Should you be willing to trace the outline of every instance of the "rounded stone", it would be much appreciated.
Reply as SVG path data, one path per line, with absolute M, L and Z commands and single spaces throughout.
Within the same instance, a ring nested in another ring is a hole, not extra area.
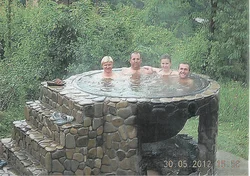
M 49 147 L 45 147 L 45 150 L 48 152 L 56 151 L 57 148 L 56 147 L 52 147 L 48 146 Z
M 70 131 L 71 134 L 77 134 L 77 132 L 78 132 L 76 128 L 71 128 Z

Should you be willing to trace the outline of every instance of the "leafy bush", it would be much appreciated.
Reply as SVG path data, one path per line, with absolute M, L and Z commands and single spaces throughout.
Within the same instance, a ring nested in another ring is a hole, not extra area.
M 174 56 L 177 58 L 179 58 L 179 62 L 186 62 L 190 64 L 192 72 L 201 73 L 209 75 L 209 73 L 207 72 L 205 72 L 204 67 L 206 60 L 207 62 L 208 52 L 209 42 L 207 39 L 207 33 L 202 30 L 201 30 L 195 34 L 195 35 L 191 37 L 187 37 L 179 43 L 178 43 L 174 52 Z
M 89 11 L 87 16 L 85 10 L 82 10 L 82 5 L 83 7 L 85 3 L 79 2 L 72 5 L 72 13 L 76 15 L 74 16 L 78 22 L 77 28 L 79 32 L 78 42 L 75 47 L 75 51 L 76 62 L 72 62 L 68 68 L 69 74 L 73 74 L 89 70 L 97 69 L 101 69 L 100 62 L 101 58 L 106 55 L 110 55 L 114 60 L 115 66 L 118 67 L 122 65 L 126 61 L 132 47 L 132 39 L 130 27 L 127 19 L 121 16 L 120 11 L 114 13 L 110 8 L 105 6 L 100 9 L 91 8 L 87 8 Z M 95 13 L 97 9 L 98 13 Z
M 184 23 L 198 15 L 209 16 L 208 11 L 201 12 L 208 4 L 199 0 L 177 2 L 173 1 L 143 1 L 142 6 L 129 6 L 128 1 L 120 1 L 116 5 L 110 1 L 105 1 L 115 6 L 113 11 L 106 2 L 96 4 L 89 0 L 79 1 L 67 6 L 47 0 L 39 1 L 39 6 L 35 7 L 28 4 L 25 7 L 16 1 L 1 1 L 0 22 L 0 38 L 1 44 L 4 49 L 4 57 L 0 46 L 1 62 L 0 77 L 6 89 L 2 88 L 0 94 L 2 107 L 8 107 L 8 104 L 17 104 L 25 99 L 35 99 L 38 95 L 38 88 L 41 81 L 50 80 L 57 77 L 64 78 L 70 75 L 94 69 L 100 69 L 100 61 L 103 56 L 110 55 L 115 59 L 115 67 L 128 66 L 129 54 L 136 50 L 142 53 L 144 65 L 158 66 L 160 54 L 169 53 L 173 59 L 173 67 L 177 68 L 178 62 L 184 60 L 189 62 L 194 72 L 207 74 L 216 79 L 222 78 L 246 81 L 247 45 L 247 11 L 245 2 L 241 1 L 239 5 L 232 9 L 229 5 L 236 5 L 234 1 L 230 0 L 228 4 L 218 3 L 218 13 L 214 18 L 217 26 L 211 38 L 207 24 L 196 27 L 194 33 L 190 24 L 186 28 Z M 176 28 L 193 35 L 182 35 L 181 39 L 176 37 Z M 180 20 L 176 23 L 171 18 L 176 12 Z M 177 12 L 179 8 L 185 11 Z M 235 12 L 231 17 L 231 11 Z M 188 19 L 184 15 L 188 13 Z M 198 10 L 192 12 L 194 8 Z M 7 97 L 11 94 L 16 95 Z M 171 9 L 170 6 L 176 10 Z
M 23 106 L 16 106 L 18 107 L 10 108 L 9 111 L 0 111 L 0 122 L 1 120 L 0 127 L 0 139 L 2 138 L 11 137 L 12 128 L 13 122 L 18 120 L 22 120 L 24 119 Z
M 1 68 L 0 73 L 1 80 L 4 87 L 0 92 L 1 102 L 1 109 L 5 109 L 12 104 L 24 103 L 28 99 L 38 99 L 39 85 L 41 81 L 53 79 L 57 77 L 61 77 L 66 73 L 66 69 L 70 62 L 73 62 L 75 57 L 72 45 L 75 45 L 77 34 L 71 20 L 67 18 L 68 16 L 68 8 L 65 6 L 58 6 L 55 2 L 47 1 L 42 1 L 40 9 L 29 5 L 25 8 L 17 3 L 13 3 L 12 10 L 13 15 L 10 22 L 11 27 L 11 48 L 5 47 L 5 57 L 0 64 Z
M 249 132 L 249 103 L 248 99 L 249 95 L 248 86 L 242 84 L 239 82 L 231 81 L 229 82 L 219 82 L 220 86 L 221 86 L 220 91 L 219 111 L 218 122 L 218 129 L 217 146 L 219 150 L 223 150 L 234 154 L 243 158 L 248 159 Z M 187 121 L 182 133 L 187 133 L 193 136 L 198 141 L 198 124 L 199 118 L 192 118 Z
M 214 19 L 215 21 L 215 30 L 213 36 L 213 41 L 211 44 L 211 52 L 208 58 L 208 69 L 211 75 L 216 78 L 220 78 L 224 79 L 248 82 L 248 78 L 246 72 L 248 68 L 248 40 L 249 33 L 248 28 L 248 2 L 243 0 L 237 1 L 230 0 L 225 3 L 223 2 L 218 2 L 217 9 L 217 13 Z

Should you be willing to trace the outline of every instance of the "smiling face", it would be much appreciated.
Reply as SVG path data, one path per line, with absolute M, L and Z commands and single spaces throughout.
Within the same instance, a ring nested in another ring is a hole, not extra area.
M 104 62 L 102 65 L 102 67 L 104 71 L 104 73 L 106 73 L 107 74 L 112 72 L 113 64 L 113 62 Z
M 189 64 L 180 64 L 179 67 L 178 72 L 179 70 L 179 77 L 182 79 L 187 78 L 189 76 L 190 70 Z
M 139 53 L 132 53 L 131 56 L 130 60 L 131 68 L 135 70 L 139 70 L 142 62 L 141 58 Z
M 168 59 L 161 59 L 161 68 L 165 71 L 169 71 L 171 67 L 171 61 Z

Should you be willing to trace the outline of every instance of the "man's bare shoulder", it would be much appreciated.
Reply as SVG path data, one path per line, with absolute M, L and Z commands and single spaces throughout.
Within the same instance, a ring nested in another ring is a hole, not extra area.
M 122 67 L 121 72 L 123 74 L 127 75 L 128 74 L 132 74 L 132 71 L 130 67 Z
M 150 74 L 154 72 L 152 68 L 153 67 L 142 67 L 140 70 L 141 73 L 144 74 Z
M 159 68 L 153 68 L 153 71 L 157 73 L 161 71 L 163 69 Z
M 172 70 L 171 75 L 179 75 L 179 72 L 176 70 Z

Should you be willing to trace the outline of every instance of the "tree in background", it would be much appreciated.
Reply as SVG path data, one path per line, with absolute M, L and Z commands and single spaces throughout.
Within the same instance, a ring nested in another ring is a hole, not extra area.
M 93 69 L 100 69 L 100 59 L 105 55 L 112 55 L 117 60 L 116 64 L 124 63 L 132 49 L 132 36 L 130 30 L 128 18 L 119 17 L 119 12 L 115 14 L 114 12 L 110 11 L 108 6 L 103 8 L 93 7 L 90 1 L 77 2 L 71 6 L 67 6 L 50 1 L 41 1 L 38 7 L 34 7 L 27 4 L 26 8 L 17 1 L 13 1 L 11 8 L 13 15 L 10 23 L 11 29 L 10 33 L 11 37 L 6 37 L 7 28 L 0 32 L 1 39 L 6 43 L 11 43 L 10 47 L 4 47 L 5 54 L 3 59 L 0 63 L 0 78 L 2 87 L 0 89 L 0 110 L 4 110 L 13 104 L 16 105 L 31 99 L 35 99 L 39 96 L 38 91 L 39 84 L 43 81 L 55 79 L 57 77 L 64 78 L 70 75 Z M 7 24 L 8 12 L 3 9 L 1 16 L 1 28 Z M 7 1 L 4 1 L 5 7 L 8 7 Z
M 8 23 L 11 28 L 11 32 L 6 29 L 0 32 L 4 44 L 10 43 L 9 47 L 4 47 L 4 56 L 0 63 L 0 78 L 2 87 L 0 89 L 0 96 L 1 100 L 0 105 L 0 110 L 8 108 L 13 104 L 14 106 L 18 104 L 26 101 L 26 99 L 37 99 L 39 91 L 38 87 L 41 81 L 53 79 L 60 76 L 61 77 L 65 72 L 68 62 L 74 59 L 71 45 L 73 45 L 76 40 L 75 33 L 68 30 L 74 28 L 70 21 L 63 18 L 68 17 L 67 12 L 63 5 L 58 5 L 54 2 L 50 1 L 45 1 L 41 2 L 40 7 L 35 7 L 28 4 L 25 7 L 17 1 L 13 1 L 11 6 L 12 18 L 10 22 L 7 20 L 8 16 L 8 10 L 1 11 L 1 17 L 0 26 L 4 26 Z M 8 9 L 7 1 L 4 1 L 4 8 Z M 62 26 L 66 26 L 65 30 L 61 30 Z M 67 28 L 66 29 L 67 25 L 71 27 Z M 12 37 L 5 37 L 10 35 Z
M 186 30 L 191 32 L 184 33 L 181 38 L 181 42 L 176 45 L 175 50 L 173 54 L 175 59 L 184 60 L 190 62 L 193 71 L 209 75 L 214 79 L 233 80 L 247 82 L 248 52 L 248 2 L 243 0 L 238 1 L 228 0 L 222 1 L 210 0 L 210 5 L 206 2 L 198 0 L 188 0 L 177 2 L 183 5 L 177 7 L 183 7 L 184 11 L 188 12 L 186 17 L 181 16 L 184 14 L 177 15 L 180 17 L 176 25 L 174 24 L 175 27 L 182 26 L 184 31 Z M 191 19 L 193 19 L 198 16 L 202 21 L 193 23 L 195 27 L 192 32 L 191 28 L 184 27 L 186 23 L 191 23 Z M 160 19 L 165 15 L 166 19 L 171 16 L 164 14 L 164 10 L 158 12 L 154 9 L 154 15 Z M 156 4 L 161 4 L 163 9 L 164 1 L 155 0 L 153 5 L 150 6 L 151 8 L 155 6 L 155 9 L 160 9 Z M 196 11 L 192 11 L 193 7 L 199 7 Z M 169 7 L 173 7 L 169 3 Z M 164 6 L 167 8 L 166 12 L 168 11 L 168 7 Z M 176 34 L 175 30 L 172 31 Z M 180 20 L 183 18 L 186 20 Z M 167 1 L 172 3 L 171 1 Z
M 1 0 L 0 21 L 0 40 L 2 45 L 0 66 L 0 79 L 3 86 L 0 90 L 1 101 L 6 100 L 3 106 L 8 108 L 8 104 L 22 102 L 26 99 L 36 98 L 38 94 L 38 87 L 41 81 L 51 80 L 57 77 L 65 78 L 73 74 L 95 69 L 100 69 L 100 59 L 105 55 L 111 55 L 115 61 L 115 67 L 127 66 L 130 53 L 135 50 L 141 52 L 144 59 L 143 63 L 147 65 L 158 66 L 160 55 L 167 53 L 171 54 L 173 59 L 173 67 L 177 66 L 178 61 L 183 60 L 190 62 L 193 71 L 210 75 L 214 80 L 219 78 L 246 81 L 247 75 L 248 28 L 247 7 L 247 2 L 242 0 L 235 2 L 233 0 L 221 1 L 210 0 L 210 4 L 201 0 L 164 1 L 160 0 L 135 0 L 131 1 L 121 0 L 116 2 L 108 0 L 100 1 L 87 0 L 75 2 L 68 6 L 47 0 L 40 1 L 39 5 L 35 7 L 28 4 L 25 7 L 17 1 L 13 0 L 10 6 L 10 0 Z M 204 22 L 195 22 L 196 17 L 202 18 Z M 9 7 L 11 7 L 11 20 L 9 20 Z M 16 95 L 10 97 L 6 95 Z
M 80 72 L 92 70 L 101 69 L 100 61 L 104 55 L 110 55 L 114 59 L 114 63 L 115 67 L 119 67 L 126 64 L 129 54 L 134 46 L 132 41 L 133 35 L 131 30 L 130 21 L 132 15 L 133 17 L 133 11 L 130 11 L 130 7 L 126 7 L 122 10 L 113 11 L 107 4 L 103 4 L 98 6 L 92 6 L 89 0 L 88 8 L 86 8 L 86 2 L 78 2 L 74 4 L 70 7 L 72 10 L 72 14 L 74 14 L 77 22 L 77 28 L 79 32 L 78 41 L 77 45 L 74 47 L 75 53 L 76 61 L 71 63 L 68 68 L 68 73 L 72 75 Z M 132 13 L 125 14 L 124 11 Z
M 210 34 L 212 39 L 211 42 L 211 51 L 207 60 L 208 64 L 207 67 L 208 73 L 217 78 L 225 78 L 234 80 L 247 82 L 248 58 L 248 2 L 244 0 L 235 1 L 233 0 L 229 0 L 214 2 L 216 0 L 211 0 L 212 6 L 215 2 L 218 5 L 214 6 L 216 12 L 210 12 L 213 17 L 213 29 Z

